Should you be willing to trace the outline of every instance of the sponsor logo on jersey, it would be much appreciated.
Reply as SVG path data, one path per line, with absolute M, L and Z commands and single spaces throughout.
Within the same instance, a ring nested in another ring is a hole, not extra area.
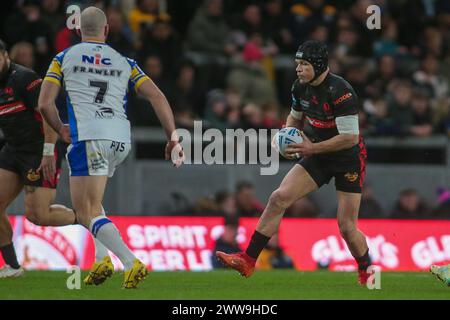
M 26 176 L 29 181 L 34 182 L 40 179 L 40 175 L 39 172 L 35 171 L 34 169 L 30 169 L 27 174 L 27 176 Z
M 24 104 L 20 101 L 16 101 L 16 102 L 3 105 L 0 106 L 0 115 L 9 114 L 19 112 L 26 110 L 26 108 Z
M 7 95 L 11 95 L 9 96 L 13 95 L 13 88 L 11 87 L 7 87 L 4 89 L 4 93 Z
M 312 118 L 311 118 L 307 116 L 307 119 L 311 125 L 317 128 L 325 129 L 334 128 L 336 127 L 336 124 L 334 119 L 327 120 L 323 121 L 318 119 Z
M 114 113 L 113 109 L 105 107 L 103 107 L 96 111 L 95 117 L 97 118 L 104 119 L 109 119 L 113 118 L 115 114 Z
M 344 175 L 344 176 L 348 181 L 353 183 L 354 182 L 358 179 L 359 174 L 356 172 L 349 173 L 351 172 L 349 172 Z
M 88 67 L 75 65 L 72 69 L 74 74 L 75 73 L 89 73 L 98 75 L 116 77 L 120 77 L 123 71 L 122 70 L 110 69 L 100 69 L 92 67 Z
M 110 58 L 102 57 L 101 54 L 98 53 L 93 56 L 87 55 L 82 55 L 82 62 L 96 65 L 111 65 L 111 60 Z
M 300 100 L 300 105 L 305 108 L 308 108 L 310 106 L 310 102 L 306 100 Z
M 38 79 L 36 80 L 35 80 L 29 84 L 26 88 L 27 91 L 30 91 L 31 90 L 42 82 L 42 79 Z
M 347 100 L 352 97 L 352 93 L 349 92 L 345 94 L 337 99 L 333 102 L 335 106 L 336 105 L 337 105 Z

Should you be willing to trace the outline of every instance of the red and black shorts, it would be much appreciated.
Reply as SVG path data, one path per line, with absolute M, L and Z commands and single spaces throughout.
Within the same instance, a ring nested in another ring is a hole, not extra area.
M 63 144 L 57 143 L 55 148 L 56 170 L 55 175 L 52 180 L 44 180 L 42 173 L 37 171 L 40 165 L 42 158 L 43 145 L 41 144 L 30 146 L 29 148 L 23 147 L 19 150 L 12 147 L 7 144 L 0 150 L 0 168 L 13 172 L 19 175 L 22 183 L 27 186 L 51 188 L 56 189 L 60 177 L 62 161 L 65 153 Z
M 338 191 L 353 193 L 361 193 L 364 184 L 367 153 L 363 142 L 354 147 L 356 152 L 342 153 L 338 155 L 332 155 L 314 156 L 307 158 L 300 159 L 298 163 L 304 168 L 320 188 L 324 184 L 328 184 L 333 177 L 335 178 L 335 186 Z

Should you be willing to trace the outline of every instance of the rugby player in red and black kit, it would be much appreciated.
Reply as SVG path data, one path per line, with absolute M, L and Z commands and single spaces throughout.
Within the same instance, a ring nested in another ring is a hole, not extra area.
M 327 183 L 334 177 L 338 201 L 337 218 L 340 232 L 358 265 L 358 280 L 361 285 L 365 285 L 370 275 L 367 270 L 371 263 L 365 236 L 357 227 L 357 221 L 365 172 L 366 149 L 359 133 L 357 96 L 350 84 L 341 77 L 330 73 L 328 66 L 328 53 L 326 45 L 316 41 L 307 41 L 299 47 L 295 57 L 297 78 L 292 87 L 292 109 L 285 126 L 302 129 L 305 118 L 309 124 L 302 133 L 303 143 L 289 145 L 285 152 L 292 158 L 302 156 L 298 163 L 286 175 L 278 189 L 273 192 L 260 219 L 246 251 L 234 254 L 216 253 L 217 257 L 226 265 L 237 270 L 241 275 L 248 277 L 253 273 L 256 260 L 268 241 L 277 231 L 284 212 L 291 204 Z
M 25 188 L 25 214 L 28 220 L 38 225 L 55 226 L 61 226 L 76 223 L 73 210 L 61 205 L 51 205 L 55 197 L 63 153 L 55 147 L 57 135 L 43 120 L 37 109 L 40 86 L 42 81 L 34 71 L 11 62 L 3 42 L 0 39 L 0 127 L 3 132 L 5 144 L 0 151 L 0 251 L 5 262 L 4 268 L 0 269 L 0 278 L 21 276 L 24 272 L 18 262 L 12 241 L 13 231 L 5 211 L 21 191 Z

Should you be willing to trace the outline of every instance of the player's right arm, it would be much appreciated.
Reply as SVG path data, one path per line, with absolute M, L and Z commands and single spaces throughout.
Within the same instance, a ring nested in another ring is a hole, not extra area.
M 45 120 L 51 128 L 57 132 L 65 142 L 70 143 L 70 132 L 68 126 L 64 125 L 60 118 L 55 102 L 59 92 L 60 88 L 59 86 L 51 82 L 44 79 L 39 97 L 38 104 L 38 108 Z
M 38 101 L 38 108 L 47 123 L 54 131 L 58 133 L 65 142 L 70 143 L 70 131 L 68 126 L 64 125 L 60 118 L 55 102 L 56 99 L 60 90 L 62 77 L 61 63 L 57 55 L 52 61 L 42 84 Z
M 286 122 L 286 127 L 294 127 L 300 130 L 302 130 L 304 123 L 304 119 L 303 114 L 302 112 L 298 112 L 298 115 L 294 116 L 292 114 L 292 110 L 291 112 L 288 116 Z
M 300 130 L 302 130 L 304 125 L 304 119 L 302 109 L 299 103 L 298 104 L 297 92 L 297 88 L 298 82 L 296 81 L 293 85 L 291 90 L 292 98 L 291 111 L 287 118 L 286 123 L 286 127 L 294 127 Z

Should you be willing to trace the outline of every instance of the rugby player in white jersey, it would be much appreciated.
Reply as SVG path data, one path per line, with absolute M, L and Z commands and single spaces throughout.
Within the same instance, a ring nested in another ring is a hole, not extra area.
M 108 34 L 108 25 L 104 12 L 96 7 L 89 7 L 82 11 L 80 19 L 82 42 L 63 51 L 54 58 L 44 79 L 39 98 L 39 109 L 50 126 L 66 141 L 71 143 L 67 152 L 67 158 L 70 170 L 70 187 L 73 206 L 79 223 L 86 227 L 101 243 L 118 257 L 123 264 L 125 269 L 123 288 L 135 288 L 148 273 L 145 264 L 138 260 L 124 242 L 115 224 L 103 214 L 101 205 L 108 177 L 112 177 L 115 170 L 124 160 L 130 151 L 130 124 L 126 115 L 126 106 L 128 89 L 135 91 L 150 101 L 165 131 L 168 141 L 165 152 L 166 160 L 171 159 L 176 168 L 184 162 L 184 154 L 176 136 L 173 113 L 164 95 L 153 82 L 137 65 L 135 61 L 125 57 L 104 43 Z M 85 280 L 86 284 L 101 284 L 112 271 L 112 263 L 105 249 L 103 253 L 96 253 L 96 257 L 104 255 L 102 260 L 96 259 L 89 275 Z M 55 105 L 55 100 L 63 83 L 67 94 L 69 126 L 62 124 Z

